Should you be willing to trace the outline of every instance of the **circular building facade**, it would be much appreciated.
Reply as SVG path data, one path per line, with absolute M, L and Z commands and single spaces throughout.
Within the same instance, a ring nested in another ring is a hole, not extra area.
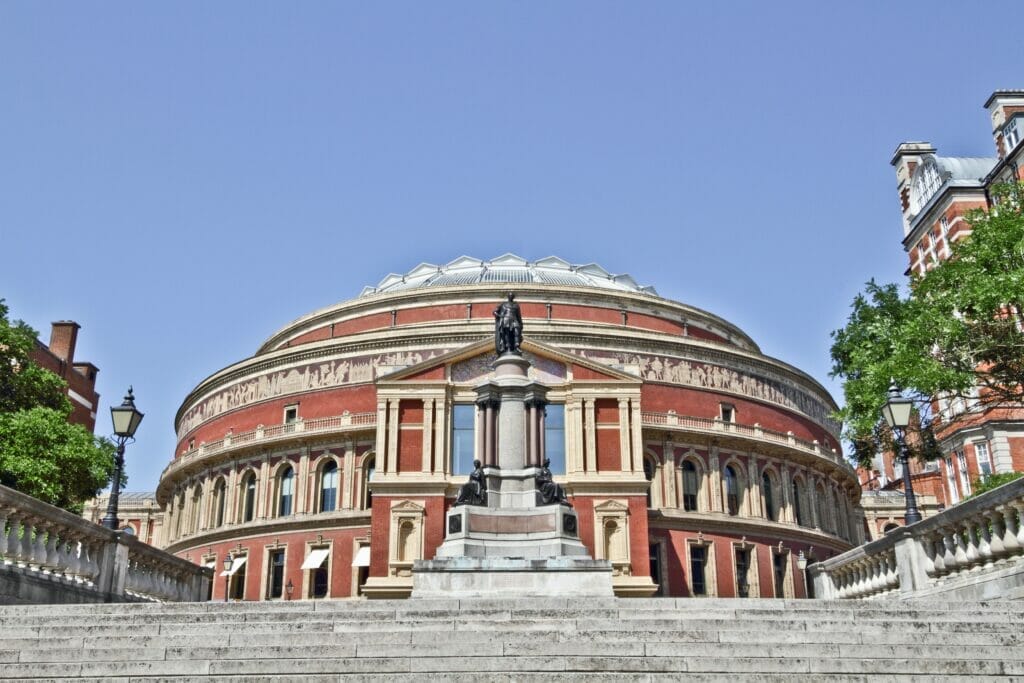
M 161 475 L 157 499 L 166 512 L 165 543 L 169 551 L 222 571 L 226 555 L 232 559 L 227 574 L 213 584 L 213 597 L 252 600 L 406 596 L 411 591 L 413 561 L 432 558 L 444 538 L 444 519 L 483 442 L 482 415 L 473 387 L 488 378 L 494 358 L 493 310 L 513 290 L 524 317 L 523 351 L 533 379 L 549 387 L 542 439 L 554 472 L 578 514 L 580 538 L 595 558 L 611 560 L 615 592 L 620 595 L 802 597 L 806 590 L 797 558 L 823 559 L 862 542 L 863 526 L 856 475 L 841 455 L 833 400 L 820 384 L 796 368 L 764 355 L 742 330 L 708 312 L 658 296 L 655 290 L 592 265 L 573 265 L 554 257 L 532 263 L 508 254 L 487 262 L 464 257 L 443 266 L 424 264 L 403 275 L 391 275 L 356 298 L 312 313 L 276 331 L 254 355 L 209 376 L 187 396 L 176 415 L 176 456 Z

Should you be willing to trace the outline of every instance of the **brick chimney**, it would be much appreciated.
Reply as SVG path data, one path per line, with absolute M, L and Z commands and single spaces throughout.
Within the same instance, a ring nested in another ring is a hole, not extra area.
M 52 323 L 51 334 L 49 345 L 49 349 L 52 353 L 70 366 L 73 364 L 78 331 L 80 327 L 75 321 L 58 321 Z

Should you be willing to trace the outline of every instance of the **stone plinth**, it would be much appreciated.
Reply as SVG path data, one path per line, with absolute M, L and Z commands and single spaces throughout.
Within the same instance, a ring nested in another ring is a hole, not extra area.
M 528 510 L 516 509 L 492 509 L 479 506 L 460 506 L 449 510 L 446 521 L 446 539 L 437 552 L 437 558 L 467 557 L 480 558 L 540 558 L 561 556 L 588 557 L 588 551 L 578 538 L 578 521 L 575 511 L 565 505 L 549 505 Z
M 481 558 L 459 557 L 415 562 L 412 598 L 494 598 L 549 597 L 567 598 L 612 597 L 611 566 L 608 561 L 577 557 L 554 557 L 534 559 L 510 558 Z

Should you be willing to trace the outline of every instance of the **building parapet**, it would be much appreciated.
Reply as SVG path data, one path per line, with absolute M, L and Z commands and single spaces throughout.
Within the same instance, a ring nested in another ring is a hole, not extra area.
M 924 520 L 893 532 L 884 537 L 809 567 L 816 597 L 829 599 L 918 598 L 940 595 L 955 599 L 1024 598 L 1024 479 L 1018 479 Z
M 137 602 L 182 602 L 206 600 L 213 572 L 141 542 L 130 534 L 106 529 L 73 514 L 6 487 L 0 485 L 0 603 Z

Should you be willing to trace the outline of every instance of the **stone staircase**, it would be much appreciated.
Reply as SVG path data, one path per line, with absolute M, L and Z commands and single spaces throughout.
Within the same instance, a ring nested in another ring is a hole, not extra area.
M 712 599 L 589 599 L 342 601 L 251 603 L 104 604 L 0 607 L 0 680 L 182 680 L 208 677 L 233 681 L 421 680 L 426 681 L 652 681 L 671 680 L 788 681 L 797 679 L 878 681 L 895 680 L 946 681 L 991 678 L 1024 680 L 1024 602 L 981 603 Z

